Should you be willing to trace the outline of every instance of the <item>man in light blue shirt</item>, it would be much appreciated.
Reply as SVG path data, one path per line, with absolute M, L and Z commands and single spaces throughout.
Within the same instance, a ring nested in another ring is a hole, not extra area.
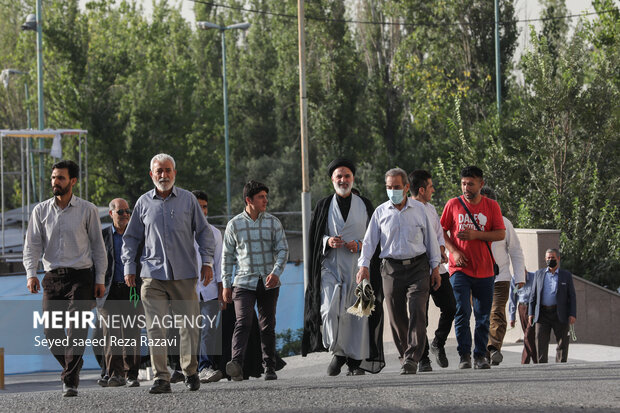
M 518 310 L 521 325 L 524 335 L 524 348 L 522 352 L 521 364 L 529 364 L 531 359 L 532 363 L 537 363 L 537 359 L 535 343 L 535 331 L 533 326 L 529 325 L 528 316 L 528 306 L 530 301 L 533 282 L 535 276 L 535 272 L 526 272 L 525 284 L 519 289 L 513 277 L 510 282 L 510 288 L 508 314 L 508 320 L 511 327 L 515 326 L 516 313 Z
M 386 172 L 385 178 L 388 201 L 378 206 L 372 216 L 363 241 L 362 252 L 358 261 L 359 269 L 356 279 L 358 283 L 364 279 L 369 279 L 369 263 L 379 242 L 381 247 L 383 289 L 394 340 L 402 363 L 401 374 L 415 374 L 426 344 L 426 306 L 431 286 L 435 289 L 439 288 L 441 281 L 438 268 L 442 258 L 435 231 L 421 203 L 406 196 L 409 188 L 407 173 L 398 167 Z
M 195 255 L 194 238 L 198 244 L 202 262 L 200 278 L 206 286 L 213 277 L 212 266 L 214 251 L 214 237 L 197 200 L 191 192 L 174 186 L 176 174 L 174 158 L 166 154 L 159 154 L 152 157 L 150 175 L 156 188 L 140 196 L 137 202 L 123 238 L 122 258 L 127 286 L 135 286 L 136 268 L 135 258 L 141 244 L 145 244 L 140 261 L 142 266 L 140 275 L 142 279 L 141 296 L 146 317 L 148 338 L 154 342 L 150 348 L 151 362 L 155 372 L 155 382 L 149 391 L 154 394 L 170 392 L 170 374 L 166 366 L 167 346 L 162 344 L 166 337 L 165 321 L 170 309 L 174 315 L 182 315 L 183 321 L 173 323 L 180 331 L 180 359 L 187 386 L 192 392 L 200 387 L 197 369 L 199 309 L 199 305 L 195 288 L 198 271 Z
M 269 188 L 260 182 L 250 181 L 244 187 L 244 198 L 246 206 L 243 212 L 229 221 L 224 235 L 222 269 L 223 297 L 225 302 L 234 304 L 236 319 L 232 342 L 231 360 L 226 366 L 226 372 L 235 381 L 243 380 L 242 366 L 252 324 L 255 303 L 258 309 L 261 341 L 265 373 L 264 380 L 276 380 L 275 325 L 277 300 L 281 283 L 279 279 L 288 260 L 288 246 L 282 225 L 276 217 L 266 212 Z M 236 265 L 236 272 L 233 292 L 231 280 L 233 269 Z

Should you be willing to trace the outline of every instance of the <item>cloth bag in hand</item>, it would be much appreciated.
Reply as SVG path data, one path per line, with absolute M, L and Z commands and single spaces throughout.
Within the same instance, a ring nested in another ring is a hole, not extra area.
M 356 303 L 347 309 L 348 313 L 355 315 L 359 317 L 369 316 L 375 308 L 375 298 L 374 291 L 370 283 L 367 279 L 363 279 L 357 286 L 355 290 L 355 294 L 357 297 Z

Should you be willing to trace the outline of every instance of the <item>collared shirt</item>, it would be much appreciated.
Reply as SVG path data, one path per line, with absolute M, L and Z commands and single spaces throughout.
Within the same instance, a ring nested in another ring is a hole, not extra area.
M 203 265 L 212 264 L 214 252 L 214 237 L 197 200 L 191 192 L 174 186 L 169 196 L 163 198 L 153 189 L 142 195 L 137 201 L 123 237 L 122 260 L 126 274 L 136 274 L 136 265 L 135 258 L 142 241 L 144 246 L 140 261 L 142 265 L 140 277 L 162 280 L 175 280 L 195 278 L 198 272 L 195 259 L 194 238 L 199 245 Z
M 431 269 L 437 267 L 441 260 L 440 250 L 435 232 L 428 216 L 422 204 L 415 200 L 408 198 L 406 203 L 402 210 L 398 210 L 389 200 L 377 207 L 370 220 L 363 242 L 362 252 L 358 261 L 358 266 L 368 267 L 377 245 L 380 241 L 381 250 L 380 258 L 409 259 L 427 253 Z
M 121 256 L 123 241 L 123 235 L 117 232 L 115 227 L 113 227 L 113 237 L 114 259 L 114 265 L 112 282 L 124 282 L 124 269 L 123 264 L 121 260 Z
M 62 209 L 56 204 L 55 197 L 42 202 L 35 206 L 30 219 L 25 241 L 23 255 L 23 262 L 28 278 L 35 277 L 39 260 L 42 259 L 44 270 L 49 271 L 60 268 L 86 269 L 95 266 L 95 284 L 104 284 L 107 265 L 107 259 L 97 207 L 91 203 L 73 195 L 66 208 Z
M 546 306 L 552 306 L 557 304 L 556 294 L 557 290 L 559 266 L 553 274 L 548 267 L 544 274 L 544 279 L 542 292 L 541 305 Z
M 527 276 L 525 278 L 525 283 L 523 287 L 517 290 L 516 289 L 515 279 L 511 277 L 510 285 L 509 308 L 509 321 L 514 321 L 516 316 L 516 312 L 518 304 L 524 304 L 528 305 L 530 301 L 532 291 L 532 287 L 535 276 L 535 272 L 527 272 Z
M 440 247 L 443 246 L 445 247 L 445 241 L 443 232 L 443 228 L 441 226 L 440 219 L 438 215 L 435 207 L 431 204 L 429 202 L 425 203 L 420 202 L 424 207 L 433 228 L 435 232 L 437 237 L 437 241 Z
M 280 277 L 288 259 L 288 246 L 283 228 L 279 220 L 274 216 L 268 213 L 260 213 L 255 222 L 248 214 L 245 210 L 229 221 L 225 231 L 223 245 L 222 280 L 224 288 L 230 288 L 233 271 L 233 267 L 236 266 L 234 286 L 246 289 L 256 290 L 259 279 L 272 273 Z

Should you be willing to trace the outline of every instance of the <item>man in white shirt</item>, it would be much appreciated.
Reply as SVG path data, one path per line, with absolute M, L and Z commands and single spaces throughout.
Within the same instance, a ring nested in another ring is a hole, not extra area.
M 359 268 L 356 278 L 358 283 L 364 279 L 369 279 L 369 263 L 379 242 L 381 247 L 380 256 L 383 260 L 381 269 L 384 294 L 394 341 L 402 363 L 401 374 L 416 374 L 417 364 L 421 359 L 426 341 L 426 306 L 431 286 L 435 289 L 439 288 L 441 281 L 438 270 L 441 259 L 440 251 L 435 232 L 423 206 L 418 202 L 406 197 L 409 187 L 407 173 L 398 167 L 386 172 L 385 179 L 387 193 L 389 200 L 377 207 L 372 216 L 363 241 L 362 252 L 358 262 Z
M 503 215 L 503 220 L 506 230 L 506 234 L 503 240 L 492 242 L 491 247 L 494 259 L 499 268 L 499 273 L 495 278 L 492 306 L 490 316 L 490 327 L 487 348 L 490 361 L 492 365 L 499 365 L 503 359 L 501 349 L 507 326 L 506 311 L 506 305 L 508 301 L 510 292 L 510 280 L 513 279 L 517 289 L 523 287 L 525 280 L 525 269 L 524 258 L 517 235 L 511 222 Z M 495 192 L 489 187 L 483 186 L 480 193 L 490 199 L 496 200 Z M 513 274 L 509 271 L 512 262 Z

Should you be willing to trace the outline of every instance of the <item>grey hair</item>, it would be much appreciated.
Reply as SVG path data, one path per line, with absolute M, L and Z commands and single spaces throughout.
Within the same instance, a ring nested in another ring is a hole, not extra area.
M 408 180 L 407 174 L 403 169 L 399 168 L 392 168 L 385 173 L 385 179 L 387 179 L 387 177 L 401 176 L 403 185 L 404 186 L 408 185 L 409 181 Z
M 159 153 L 152 158 L 150 162 L 150 168 L 152 171 L 153 167 L 153 166 L 156 161 L 158 162 L 171 161 L 173 167 L 176 171 L 176 165 L 175 161 L 172 156 L 169 155 L 164 153 Z
M 561 257 L 561 255 L 559 250 L 555 248 L 551 248 L 546 250 L 545 254 L 550 253 L 554 253 L 559 257 Z
M 116 202 L 115 201 L 119 200 L 127 202 L 125 199 L 121 198 L 115 198 L 111 200 L 109 204 L 109 211 L 114 211 L 117 206 Z
M 491 187 L 483 186 L 480 191 L 480 194 L 488 198 L 493 200 L 497 200 L 496 194 L 494 190 Z

